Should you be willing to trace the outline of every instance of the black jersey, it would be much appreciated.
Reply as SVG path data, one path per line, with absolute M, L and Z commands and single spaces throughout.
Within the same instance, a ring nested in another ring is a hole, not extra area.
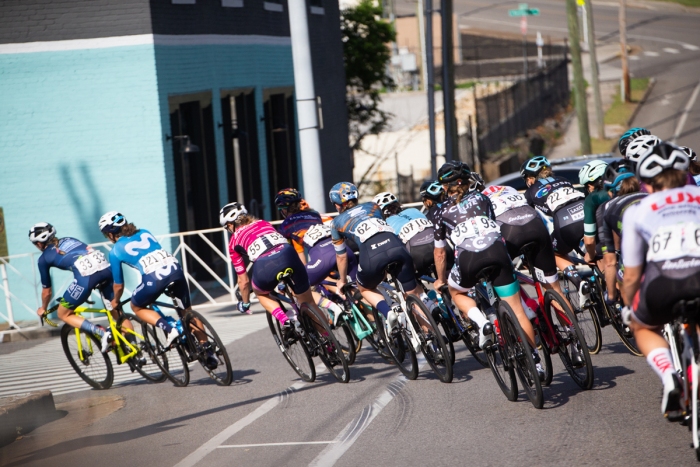
M 583 193 L 575 189 L 570 181 L 563 177 L 554 176 L 540 179 L 539 179 L 525 191 L 525 197 L 528 203 L 542 212 L 546 215 L 551 216 L 557 211 L 563 207 L 576 201 L 582 200 L 585 196 Z
M 457 248 L 470 251 L 481 251 L 497 241 L 502 239 L 499 226 L 496 222 L 491 202 L 482 192 L 475 191 L 468 194 L 460 201 L 452 197 L 445 200 L 442 204 L 440 209 L 434 217 L 434 230 L 435 248 L 445 248 L 448 237 Z
M 637 192 L 616 197 L 599 207 L 596 213 L 596 222 L 598 229 L 598 236 L 604 252 L 611 253 L 615 251 L 614 244 L 614 233 L 621 237 L 622 224 L 622 220 L 624 213 L 629 207 L 638 203 L 647 195 L 647 193 Z

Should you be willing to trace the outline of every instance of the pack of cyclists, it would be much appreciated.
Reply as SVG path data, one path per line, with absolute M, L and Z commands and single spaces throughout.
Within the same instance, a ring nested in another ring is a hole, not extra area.
M 513 262 L 528 245 L 536 282 L 563 295 L 559 280 L 561 274 L 577 287 L 581 303 L 589 299 L 588 282 L 582 279 L 570 255 L 574 251 L 604 272 L 606 304 L 624 302 L 623 315 L 641 351 L 663 384 L 662 414 L 676 420 L 683 411 L 683 387 L 672 365 L 668 345 L 661 333 L 661 326 L 673 319 L 672 306 L 680 300 L 696 298 L 700 287 L 700 167 L 695 151 L 666 142 L 642 128 L 632 128 L 621 137 L 618 146 L 623 158 L 610 164 L 596 159 L 579 169 L 580 189 L 564 177 L 557 176 L 550 162 L 542 155 L 525 160 L 520 171 L 527 187 L 523 194 L 508 186 L 486 186 L 480 175 L 463 162 L 447 162 L 439 169 L 437 179 L 424 182 L 419 189 L 424 209 L 404 208 L 394 194 L 383 191 L 367 202 L 361 202 L 358 188 L 349 181 L 333 185 L 328 196 L 339 214 L 327 217 L 312 209 L 296 188 L 281 189 L 273 201 L 284 221 L 277 227 L 250 214 L 240 202 L 227 203 L 219 212 L 220 224 L 231 234 L 228 249 L 241 295 L 237 308 L 242 313 L 250 313 L 252 292 L 285 332 L 298 331 L 300 324 L 294 312 L 285 312 L 270 294 L 278 287 L 281 273 L 289 275 L 292 292 L 301 303 L 328 310 L 330 322 L 335 323 L 343 310 L 315 289 L 331 277 L 340 296 L 347 282 L 355 282 L 364 301 L 384 316 L 387 336 L 395 331 L 402 307 L 377 290 L 390 264 L 405 293 L 416 296 L 432 311 L 438 303 L 429 297 L 419 278 L 434 275 L 434 290 L 447 290 L 460 313 L 479 328 L 479 347 L 488 348 L 497 340 L 492 318 L 476 305 L 474 290 L 479 272 L 490 266 L 494 291 L 513 311 L 526 336 L 541 379 L 544 375 L 535 340 L 531 305 L 523 301 Z M 179 336 L 179 330 L 149 307 L 167 289 L 182 310 L 191 308 L 188 284 L 178 260 L 164 249 L 151 233 L 128 222 L 122 213 L 111 211 L 100 217 L 98 228 L 113 245 L 108 256 L 71 237 L 57 238 L 55 228 L 46 222 L 33 225 L 28 236 L 41 252 L 38 264 L 43 290 L 39 316 L 45 313 L 53 294 L 50 267 L 71 271 L 74 279 L 59 301 L 58 316 L 69 325 L 97 336 L 105 353 L 113 339 L 109 331 L 73 313 L 95 289 L 101 293 L 107 309 L 117 313 L 124 290 L 123 264 L 136 270 L 142 279 L 131 295 L 131 309 L 143 321 L 164 330 L 167 345 Z M 582 364 L 582 356 L 572 347 L 573 366 Z M 216 358 L 212 355 L 210 366 L 216 367 Z M 551 233 L 543 219 L 551 221 Z

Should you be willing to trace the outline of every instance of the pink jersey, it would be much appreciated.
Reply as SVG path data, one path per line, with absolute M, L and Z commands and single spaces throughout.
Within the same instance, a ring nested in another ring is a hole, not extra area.
M 234 249 L 237 245 L 248 251 L 249 247 L 260 237 L 269 234 L 279 235 L 274 227 L 269 222 L 262 220 L 258 220 L 252 223 L 235 230 L 229 242 L 229 254 L 235 270 L 237 274 L 241 274 L 245 272 L 245 267 L 243 257 Z M 263 254 L 281 249 L 284 245 L 278 245 Z

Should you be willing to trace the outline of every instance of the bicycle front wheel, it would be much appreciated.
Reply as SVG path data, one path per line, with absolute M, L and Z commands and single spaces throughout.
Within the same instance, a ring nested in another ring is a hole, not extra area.
M 311 382 L 315 381 L 316 375 L 315 366 L 307 347 L 295 332 L 291 330 L 283 330 L 278 320 L 272 316 L 269 312 L 266 312 L 267 319 L 269 327 L 278 348 L 293 369 L 303 381 Z
M 87 383 L 95 389 L 107 389 L 112 386 L 114 376 L 112 364 L 108 354 L 100 352 L 101 346 L 99 340 L 93 335 L 83 331 L 77 330 L 66 323 L 61 330 L 61 341 L 64 352 L 69 362 L 78 375 Z
M 549 350 L 546 343 L 542 337 L 542 331 L 538 327 L 534 327 L 535 333 L 535 341 L 537 345 L 538 351 L 541 358 L 541 363 L 545 371 L 545 377 L 541 384 L 544 386 L 548 386 L 551 384 L 553 377 L 553 369 L 551 357 Z
M 377 310 L 373 307 L 373 311 L 376 327 L 380 338 L 380 342 L 384 345 L 383 350 L 388 353 L 393 361 L 398 367 L 402 374 L 411 380 L 415 380 L 418 375 L 418 366 L 416 352 L 406 332 L 405 328 L 400 328 L 397 324 L 397 328 L 389 337 L 387 334 L 384 316 Z
M 299 318 L 308 335 L 311 344 L 317 351 L 319 357 L 330 372 L 339 382 L 346 383 L 349 381 L 350 377 L 349 367 L 342 348 L 331 330 L 326 317 L 321 311 L 309 306 L 303 303 L 300 309 Z
M 564 277 L 560 280 L 560 284 L 565 297 L 569 302 L 579 324 L 580 330 L 583 336 L 590 354 L 598 354 L 602 347 L 602 334 L 601 325 L 595 308 L 601 306 L 598 300 L 593 300 L 586 305 L 581 303 L 578 291 L 573 284 L 568 278 Z
M 506 354 L 505 341 L 500 330 L 501 317 L 496 324 L 494 323 L 496 338 L 496 342 L 484 351 L 488 364 L 498 385 L 508 400 L 512 401 L 516 401 L 518 396 L 518 390 L 517 383 L 512 364 L 508 359 Z
M 175 344 L 166 348 L 164 345 L 165 339 L 165 335 L 162 329 L 142 322 L 141 328 L 149 354 L 153 356 L 157 365 L 170 381 L 177 387 L 184 387 L 188 385 L 190 378 L 187 360 L 179 345 Z
M 333 333 L 340 346 L 348 365 L 352 365 L 355 361 L 358 344 L 350 327 L 343 317 L 338 322 L 338 326 L 330 325 Z M 322 309 L 322 314 L 326 314 L 323 311 Z M 360 342 L 359 346 L 361 346 L 361 340 Z
M 220 386 L 227 386 L 231 384 L 233 380 L 233 374 L 230 359 L 227 351 L 223 343 L 214 329 L 208 321 L 197 311 L 191 310 L 185 314 L 183 321 L 183 328 L 187 334 L 197 358 L 201 365 L 211 378 Z
M 489 358 L 484 351 L 479 346 L 479 328 L 469 320 L 463 318 L 460 311 L 453 305 L 451 298 L 447 295 L 443 295 L 443 302 L 444 306 L 448 307 L 454 312 L 454 319 L 459 320 L 459 323 L 464 331 L 461 334 L 461 338 L 468 350 L 481 366 L 485 367 L 490 367 Z M 456 327 L 453 323 L 452 325 Z
M 125 326 L 123 326 L 124 321 L 131 320 L 140 324 L 143 330 L 144 323 L 138 317 L 134 316 L 128 317 L 122 314 L 119 318 L 117 327 L 122 334 L 132 345 L 138 349 L 138 353 L 130 358 L 127 362 L 131 368 L 137 372 L 148 381 L 156 383 L 164 382 L 167 378 L 166 374 L 161 370 L 157 363 L 156 358 L 146 340 L 146 333 L 140 334 L 145 338 L 142 339 L 134 333 L 128 331 L 124 331 Z M 127 346 L 122 344 L 123 351 L 128 354 L 132 350 Z
M 409 295 L 406 300 L 407 312 L 421 345 L 422 350 L 428 363 L 441 381 L 447 383 L 451 382 L 453 378 L 453 370 L 451 356 L 443 338 L 442 332 L 438 328 L 430 312 L 425 304 L 417 296 Z

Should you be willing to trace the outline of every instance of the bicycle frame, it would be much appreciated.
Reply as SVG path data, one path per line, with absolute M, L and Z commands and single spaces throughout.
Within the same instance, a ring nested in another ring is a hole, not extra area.
M 401 283 L 395 278 L 391 277 L 390 281 L 394 283 L 393 285 L 388 282 L 383 282 L 384 288 L 377 288 L 389 304 L 391 301 L 386 290 L 391 290 L 398 293 L 396 294 L 404 314 L 407 309 L 404 290 Z M 406 317 L 406 327 L 409 332 L 409 338 L 415 351 L 421 350 L 421 344 L 419 339 L 418 339 L 416 331 L 410 318 Z
M 361 312 L 360 312 L 353 301 L 347 298 L 349 294 L 345 293 L 346 298 L 342 300 L 345 308 L 351 312 L 352 318 L 343 317 L 348 323 L 355 336 L 360 340 L 364 339 L 375 331 Z M 335 294 L 329 291 L 324 285 L 331 285 L 335 286 L 335 284 L 328 281 L 324 281 L 318 285 L 318 292 L 325 297 L 332 300 L 332 298 Z M 352 283 L 345 285 L 348 286 L 352 286 Z
M 140 351 L 126 339 L 122 333 L 126 332 L 133 335 L 144 341 L 144 336 L 128 328 L 122 328 L 120 333 L 116 326 L 116 322 L 112 316 L 111 312 L 105 309 L 79 307 L 74 310 L 75 314 L 80 316 L 84 313 L 96 313 L 105 314 L 108 319 L 111 332 L 115 343 L 118 343 L 113 350 L 117 356 L 120 364 L 124 363 L 137 354 Z M 80 329 L 74 327 L 80 359 L 83 360 L 83 349 L 80 337 Z M 88 339 L 89 352 L 93 353 L 92 345 L 92 341 Z M 124 353 L 122 344 L 129 348 L 129 353 Z

